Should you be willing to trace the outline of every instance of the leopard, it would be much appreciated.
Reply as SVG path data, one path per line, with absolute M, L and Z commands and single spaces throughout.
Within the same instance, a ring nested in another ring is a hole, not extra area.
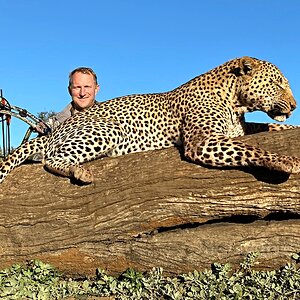
M 47 135 L 37 137 L 22 144 L 0 164 L 0 183 L 15 168 L 22 164 L 26 159 L 36 153 L 42 153 L 44 168 L 51 173 L 85 184 L 95 183 L 94 173 L 83 165 L 86 162 L 107 157 L 114 157 L 142 151 L 150 151 L 172 147 L 181 147 L 184 160 L 210 168 L 265 168 L 269 170 L 293 174 L 300 173 L 300 158 L 271 152 L 237 139 L 242 136 L 259 132 L 284 130 L 300 127 L 296 125 L 282 124 L 296 108 L 296 102 L 289 83 L 277 66 L 267 61 L 248 56 L 242 56 L 228 61 L 170 91 L 157 93 L 137 94 L 122 96 L 103 102 L 98 102 L 88 109 L 69 118 Z M 266 123 L 245 122 L 245 113 L 261 110 L 278 123 Z

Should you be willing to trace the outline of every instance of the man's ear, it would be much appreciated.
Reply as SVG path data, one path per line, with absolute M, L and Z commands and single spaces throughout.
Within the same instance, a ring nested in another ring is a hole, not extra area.
M 96 95 L 98 93 L 100 89 L 100 85 L 99 84 L 96 86 L 95 93 Z
M 72 96 L 71 93 L 71 88 L 72 87 L 68 86 L 68 91 L 70 95 L 71 96 Z
M 258 68 L 258 64 L 256 60 L 250 57 L 246 56 L 241 58 L 240 57 L 239 66 L 235 68 L 231 71 L 231 72 L 237 76 L 248 75 L 253 75 L 257 69 Z

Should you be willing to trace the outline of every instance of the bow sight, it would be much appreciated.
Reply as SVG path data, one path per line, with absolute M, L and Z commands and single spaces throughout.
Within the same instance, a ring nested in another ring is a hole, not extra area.
M 25 109 L 15 106 L 11 105 L 3 96 L 2 89 L 0 89 L 0 117 L 2 140 L 2 152 L 0 156 L 4 158 L 9 154 L 11 150 L 10 137 L 10 129 L 11 121 L 12 117 L 16 117 L 29 125 L 29 127 L 26 132 L 22 141 L 21 144 L 29 140 L 30 137 L 33 132 L 37 132 L 36 128 L 39 127 L 44 129 L 43 135 L 50 134 L 51 130 L 50 126 L 43 120 L 37 117 L 30 113 Z

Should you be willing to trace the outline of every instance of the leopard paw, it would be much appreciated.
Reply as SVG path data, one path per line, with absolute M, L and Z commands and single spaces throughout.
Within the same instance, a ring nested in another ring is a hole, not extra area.
M 92 183 L 94 180 L 94 176 L 92 172 L 88 169 L 85 169 L 79 166 L 73 168 L 72 172 L 75 179 L 80 181 L 84 183 Z
M 283 171 L 290 174 L 299 174 L 300 172 L 300 159 L 296 157 L 283 156 L 281 162 L 280 160 L 279 169 L 281 171 Z
M 297 161 L 295 162 L 292 168 L 292 169 L 291 173 L 294 174 L 300 174 L 300 159 L 296 158 Z

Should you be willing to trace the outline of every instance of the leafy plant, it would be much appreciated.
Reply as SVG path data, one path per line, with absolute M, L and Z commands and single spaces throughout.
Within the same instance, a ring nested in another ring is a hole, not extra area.
M 54 116 L 57 113 L 53 111 L 49 111 L 47 112 L 39 112 L 37 115 L 37 117 L 44 121 L 46 121 L 50 118 Z
M 260 300 L 265 299 L 272 300 L 300 299 L 300 270 L 296 264 L 287 264 L 278 270 L 266 271 L 257 271 L 253 269 L 258 253 L 249 253 L 236 271 L 228 264 L 213 263 L 211 269 L 203 272 L 195 271 L 171 277 L 163 275 L 163 268 L 153 268 L 150 272 L 142 273 L 133 269 L 128 269 L 117 277 L 111 276 L 101 269 L 96 269 L 96 276 L 90 279 L 86 278 L 79 280 L 66 278 L 50 265 L 37 260 L 30 261 L 25 265 L 15 264 L 11 268 L 0 271 L 0 299 L 66 299 L 70 297 L 74 299 L 86 299 L 90 296 L 112 296 L 116 299 L 125 300 L 145 299 L 154 300 L 169 299 L 167 300 L 222 299 L 250 299 Z M 294 261 L 298 258 L 293 255 Z

